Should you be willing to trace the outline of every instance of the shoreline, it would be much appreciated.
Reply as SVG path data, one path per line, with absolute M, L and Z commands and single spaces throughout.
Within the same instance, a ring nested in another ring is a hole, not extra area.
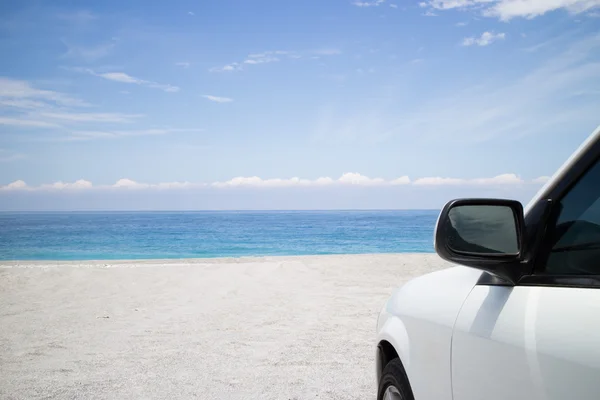
M 162 258 L 150 259 L 109 259 L 79 260 L 0 260 L 0 268 L 30 266 L 104 266 L 106 267 L 120 265 L 140 264 L 155 265 L 171 264 L 175 265 L 188 264 L 226 264 L 233 263 L 235 264 L 242 263 L 268 261 L 292 261 L 302 259 L 310 259 L 345 258 L 349 257 L 356 258 L 389 257 L 414 256 L 437 256 L 436 252 L 407 252 L 403 253 L 365 253 L 355 254 L 351 253 L 339 254 L 294 255 L 241 256 L 235 257 Z

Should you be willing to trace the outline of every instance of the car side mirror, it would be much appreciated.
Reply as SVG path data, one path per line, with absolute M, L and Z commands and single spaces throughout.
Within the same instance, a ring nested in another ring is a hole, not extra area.
M 512 283 L 516 272 L 509 270 L 520 262 L 523 254 L 524 224 L 523 208 L 520 202 L 512 200 L 492 199 L 461 199 L 448 202 L 441 212 L 437 223 L 435 235 L 435 249 L 439 256 L 448 261 L 484 270 Z

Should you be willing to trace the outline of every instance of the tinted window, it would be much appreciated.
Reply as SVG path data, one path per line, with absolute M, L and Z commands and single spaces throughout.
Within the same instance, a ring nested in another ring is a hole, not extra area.
M 597 163 L 585 174 L 560 202 L 560 213 L 556 224 L 550 236 L 553 244 L 546 266 L 546 273 L 576 275 L 600 275 L 600 163 Z

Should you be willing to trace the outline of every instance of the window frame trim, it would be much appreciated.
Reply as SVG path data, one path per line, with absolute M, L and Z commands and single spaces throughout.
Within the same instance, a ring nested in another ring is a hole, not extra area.
M 532 286 L 553 287 L 576 288 L 583 288 L 600 289 L 600 275 L 524 275 L 518 282 L 516 286 Z
M 560 202 L 585 176 L 600 160 L 600 140 L 596 140 L 579 158 L 560 180 L 548 190 L 546 194 L 540 201 L 550 202 L 549 211 L 540 225 L 539 220 L 534 221 L 526 219 L 526 226 L 533 226 L 537 224 L 537 231 L 530 237 L 540 237 L 540 243 L 544 244 L 545 240 L 552 232 L 552 225 L 556 222 L 560 209 Z M 551 250 L 551 245 L 547 243 L 534 250 L 533 258 L 526 265 L 527 272 L 520 277 L 516 284 L 518 286 L 542 286 L 588 288 L 600 288 L 600 273 L 592 275 L 579 275 L 539 274 L 545 270 L 547 259 Z

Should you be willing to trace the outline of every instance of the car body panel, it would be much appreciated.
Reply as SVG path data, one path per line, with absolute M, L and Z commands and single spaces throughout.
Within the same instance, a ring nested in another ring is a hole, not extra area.
M 395 349 L 403 364 L 410 382 L 415 398 L 420 399 L 452 400 L 450 355 L 452 332 L 456 317 L 462 304 L 480 277 L 481 271 L 465 267 L 458 266 L 431 273 L 409 281 L 393 294 L 382 310 L 378 320 L 378 343 L 384 340 L 389 342 Z M 382 371 L 378 371 L 378 379 Z
M 452 371 L 454 400 L 504 399 L 525 400 L 556 400 L 569 398 L 585 400 L 599 399 L 600 393 L 600 333 L 600 289 L 520 286 L 513 287 L 477 285 L 472 290 L 462 307 L 455 325 L 452 346 Z

